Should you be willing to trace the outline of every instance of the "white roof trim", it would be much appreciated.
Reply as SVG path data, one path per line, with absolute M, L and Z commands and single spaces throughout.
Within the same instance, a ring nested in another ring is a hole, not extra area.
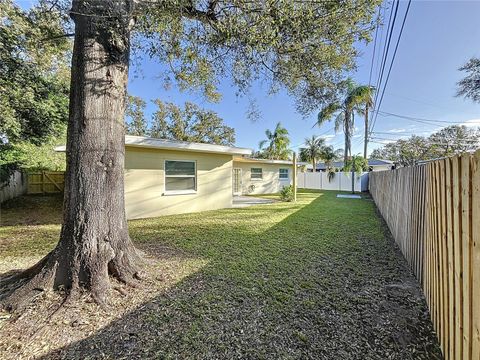
M 289 165 L 293 165 L 293 161 L 289 160 L 278 160 L 266 159 L 250 158 L 246 157 L 238 158 L 238 157 L 233 159 L 234 161 L 250 163 L 257 163 L 272 164 Z M 308 163 L 304 162 L 297 162 L 297 166 L 301 166 L 308 165 Z
M 251 155 L 252 149 L 218 145 L 189 142 L 177 141 L 137 136 L 125 135 L 125 145 L 128 146 L 152 148 L 172 150 L 176 150 L 211 153 L 222 153 L 236 155 Z
M 244 148 L 228 146 L 199 143 L 178 141 L 159 139 L 139 136 L 125 135 L 125 146 L 134 147 L 159 149 L 170 150 L 185 151 L 209 153 L 239 155 L 252 155 L 252 150 L 248 148 Z M 66 151 L 66 145 L 54 147 L 55 151 L 63 152 Z

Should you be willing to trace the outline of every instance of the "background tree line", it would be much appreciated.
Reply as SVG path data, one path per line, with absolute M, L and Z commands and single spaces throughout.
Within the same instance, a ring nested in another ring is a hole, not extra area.
M 129 95 L 127 101 L 125 125 L 126 134 L 140 136 L 149 136 L 154 138 L 214 144 L 221 145 L 233 145 L 235 142 L 235 129 L 226 125 L 218 114 L 213 111 L 204 109 L 193 103 L 187 101 L 182 108 L 174 103 L 162 102 L 159 98 L 153 101 L 156 107 L 156 109 L 148 122 L 145 115 L 146 102 L 140 97 Z
M 391 160 L 401 166 L 410 166 L 414 165 L 419 161 L 445 157 L 456 155 L 466 152 L 476 150 L 480 145 L 480 129 L 476 128 L 470 128 L 464 125 L 453 125 L 444 128 L 434 133 L 427 137 L 414 135 L 407 139 L 402 139 L 386 144 L 382 147 L 372 151 L 371 156 L 373 158 Z
M 68 115 L 70 72 L 71 41 L 62 35 L 68 27 L 68 16 L 52 9 L 46 1 L 41 0 L 29 10 L 24 10 L 10 0 L 1 0 L 0 5 L 0 160 L 0 181 L 5 179 L 13 168 L 65 170 L 65 154 L 53 152 L 54 146 L 65 142 Z

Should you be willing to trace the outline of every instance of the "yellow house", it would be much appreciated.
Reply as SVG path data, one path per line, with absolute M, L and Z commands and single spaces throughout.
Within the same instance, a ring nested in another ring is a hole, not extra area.
M 292 183 L 292 161 L 254 159 L 248 158 L 252 153 L 252 149 L 199 143 L 175 141 L 128 135 L 125 138 L 125 199 L 127 219 L 136 219 L 233 207 L 234 195 L 278 193 L 285 186 Z M 56 147 L 56 151 L 65 151 L 65 146 Z
M 235 157 L 233 161 L 234 187 L 234 195 L 261 194 L 265 194 L 278 193 L 283 187 L 291 184 L 293 179 L 293 166 L 292 161 L 280 160 L 256 159 L 245 157 Z
M 233 199 L 232 178 L 233 156 L 251 155 L 251 149 L 207 144 L 174 141 L 126 135 L 125 140 L 126 147 L 125 162 L 125 195 L 127 218 L 131 219 L 200 211 L 231 207 Z

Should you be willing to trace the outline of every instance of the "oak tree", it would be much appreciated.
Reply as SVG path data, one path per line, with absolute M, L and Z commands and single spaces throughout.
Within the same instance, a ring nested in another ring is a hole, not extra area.
M 204 109 L 190 102 L 186 102 L 184 106 L 180 107 L 172 103 L 163 103 L 159 98 L 154 101 L 158 109 L 153 113 L 152 124 L 149 133 L 151 137 L 173 140 L 195 142 L 222 145 L 233 145 L 235 142 L 235 132 L 234 128 L 225 125 L 222 118 L 213 111 Z
M 18 275 L 2 281 L 2 305 L 11 309 L 21 307 L 37 291 L 52 288 L 66 288 L 70 297 L 87 290 L 100 305 L 106 302 L 111 276 L 128 284 L 135 282 L 140 273 L 139 256 L 129 236 L 124 204 L 124 114 L 132 38 L 137 53 L 143 51 L 169 66 L 171 79 L 182 89 L 201 90 L 208 98 L 219 99 L 217 87 L 220 78 L 231 79 L 239 92 L 247 92 L 251 83 L 265 78 L 274 90 L 282 87 L 302 101 L 310 101 L 318 106 L 322 99 L 317 94 L 334 92 L 338 81 L 354 66 L 357 53 L 355 42 L 369 39 L 374 24 L 373 17 L 380 1 L 348 0 L 341 1 L 241 0 L 144 0 L 73 0 L 69 12 L 75 27 L 71 74 L 63 223 L 58 245 L 36 265 Z

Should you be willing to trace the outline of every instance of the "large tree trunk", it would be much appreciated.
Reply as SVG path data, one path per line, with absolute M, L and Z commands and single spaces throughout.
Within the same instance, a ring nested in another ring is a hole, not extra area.
M 63 223 L 59 242 L 55 249 L 34 267 L 2 284 L 4 296 L 2 302 L 5 307 L 13 309 L 25 303 L 34 290 L 64 287 L 72 295 L 82 288 L 90 292 L 97 302 L 104 303 L 110 283 L 109 274 L 126 283 L 138 277 L 138 255 L 129 237 L 124 202 L 124 111 L 129 62 L 131 2 L 121 0 L 86 2 L 77 0 L 73 2 L 72 14 L 75 24 L 75 38 L 72 64 L 69 119 L 67 141 L 67 167 L 65 181 L 64 210 Z

